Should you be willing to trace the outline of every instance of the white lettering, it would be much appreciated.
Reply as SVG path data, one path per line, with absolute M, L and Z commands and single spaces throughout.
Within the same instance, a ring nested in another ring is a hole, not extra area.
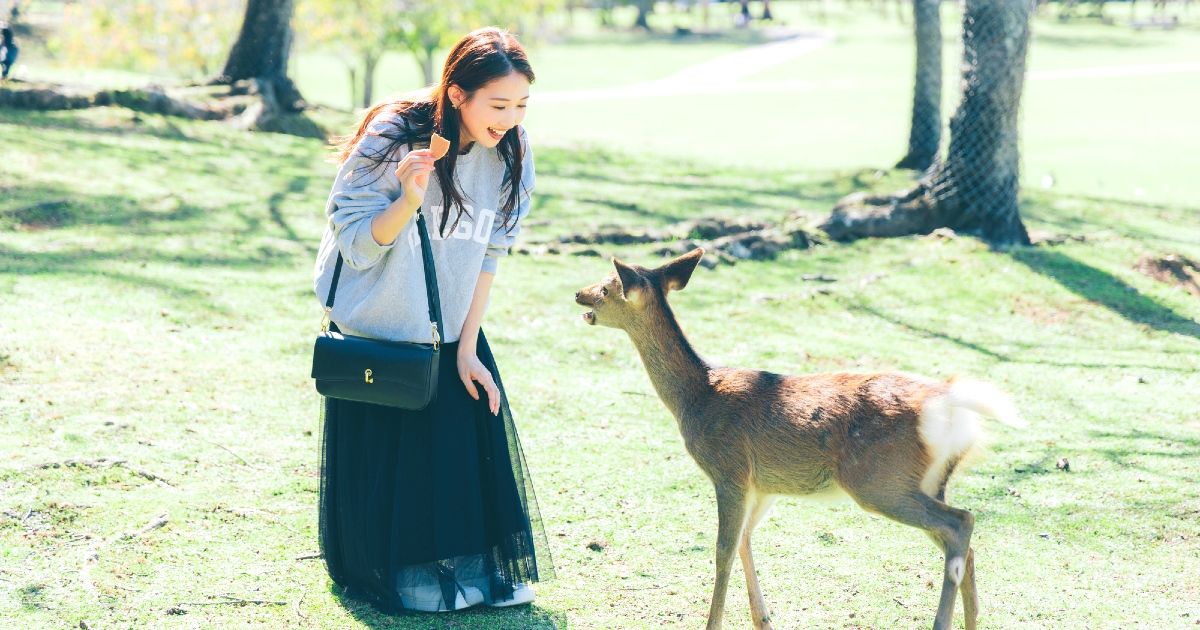
M 483 209 L 480 212 L 472 239 L 476 242 L 487 244 L 490 240 L 490 235 L 496 218 L 496 214 L 493 210 Z

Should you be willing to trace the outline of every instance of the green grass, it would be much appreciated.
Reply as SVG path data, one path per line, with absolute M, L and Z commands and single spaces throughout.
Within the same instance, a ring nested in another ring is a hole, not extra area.
M 914 57 L 911 26 L 873 14 L 835 15 L 823 22 L 794 4 L 782 3 L 781 13 L 791 26 L 802 29 L 827 28 L 837 34 L 834 43 L 805 56 L 771 67 L 742 81 L 745 85 L 768 86 L 780 82 L 803 82 L 791 91 L 654 97 L 634 100 L 597 98 L 567 103 L 537 103 L 540 85 L 534 90 L 530 113 L 538 118 L 534 130 L 544 140 L 617 145 L 676 160 L 698 156 L 723 165 L 800 169 L 846 169 L 872 165 L 886 169 L 902 156 L 907 141 Z M 1047 16 L 1036 20 L 1021 114 L 1023 174 L 1028 184 L 1037 187 L 1046 175 L 1052 175 L 1057 189 L 1070 194 L 1191 203 L 1200 193 L 1185 165 L 1193 147 L 1200 146 L 1200 121 L 1191 111 L 1200 99 L 1199 72 L 1098 77 L 1044 78 L 1038 73 L 1101 67 L 1200 62 L 1200 30 L 1188 26 L 1175 31 L 1134 31 L 1124 24 L 1061 24 Z M 957 12 L 948 4 L 942 13 L 946 36 L 943 114 L 947 119 L 957 105 L 960 61 Z M 558 50 L 547 48 L 533 62 L 553 59 Z
M 702 626 L 711 589 L 715 502 L 622 333 L 584 327 L 571 294 L 609 272 L 603 258 L 516 255 L 502 264 L 486 326 L 510 391 L 549 535 L 558 579 L 542 585 L 534 608 L 388 619 L 335 594 L 319 560 L 294 560 L 316 550 L 318 400 L 308 377 L 310 342 L 321 313 L 309 285 L 332 170 L 317 142 L 280 136 L 240 134 L 221 127 L 99 109 L 73 113 L 0 113 L 0 444 L 0 617 L 23 627 L 116 627 L 645 628 Z M 986 627 L 1191 627 L 1200 617 L 1200 421 L 1200 301 L 1132 270 L 1140 254 L 1177 252 L 1200 259 L 1195 210 L 1172 204 L 1129 203 L 1033 190 L 1022 208 L 1030 227 L 1086 236 L 1085 241 L 1000 254 L 969 239 L 904 238 L 791 252 L 779 260 L 700 271 L 673 303 L 697 350 L 715 363 L 790 372 L 899 369 L 934 375 L 966 374 L 995 381 L 1013 393 L 1033 427 L 1023 432 L 994 427 L 991 455 L 954 480 L 951 501 L 975 513 L 979 580 Z M 523 242 L 538 242 L 605 224 L 661 225 L 696 216 L 780 217 L 797 209 L 818 217 L 844 192 L 899 182 L 867 171 L 725 166 L 705 152 L 691 161 L 549 143 L 537 146 L 539 182 Z M 779 628 L 928 626 L 941 559 L 924 535 L 843 504 L 787 499 L 755 535 L 760 577 Z M 166 478 L 169 488 L 126 468 L 39 468 L 46 463 L 108 456 Z M 749 627 L 743 582 L 735 568 L 726 627 Z M 837 276 L 824 295 L 797 279 L 806 272 Z M 119 539 L 164 512 L 169 524 L 131 540 Z M 649 265 L 649 246 L 602 249 Z M 199 605 L 226 595 L 283 605 Z M 79 572 L 94 545 L 93 593 L 83 586 Z M 1054 470 L 1059 457 L 1070 458 L 1071 473 Z

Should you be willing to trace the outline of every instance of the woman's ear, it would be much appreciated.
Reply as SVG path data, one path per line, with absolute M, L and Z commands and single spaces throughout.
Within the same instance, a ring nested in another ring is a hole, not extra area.
M 459 108 L 466 100 L 466 93 L 461 87 L 451 84 L 448 89 L 447 92 L 452 105 L 455 109 Z

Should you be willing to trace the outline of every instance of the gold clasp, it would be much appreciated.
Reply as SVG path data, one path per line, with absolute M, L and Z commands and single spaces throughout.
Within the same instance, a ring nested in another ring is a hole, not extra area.
M 373 384 L 374 380 L 373 379 L 373 371 L 369 368 L 364 371 L 364 379 L 367 384 Z
M 433 350 L 439 350 L 441 340 L 436 322 L 431 322 L 431 326 L 433 342 Z
M 331 319 L 330 314 L 332 309 L 329 307 L 325 307 L 320 329 L 322 333 L 328 332 L 329 326 Z

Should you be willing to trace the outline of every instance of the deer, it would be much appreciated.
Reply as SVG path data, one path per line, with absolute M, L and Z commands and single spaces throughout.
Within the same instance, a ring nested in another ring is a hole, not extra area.
M 979 612 L 971 538 L 975 521 L 971 512 L 948 505 L 944 494 L 951 475 L 982 438 L 981 419 L 987 417 L 1018 429 L 1027 426 L 1008 396 L 989 383 L 955 378 L 943 381 L 898 372 L 789 374 L 709 365 L 692 347 L 668 303 L 669 294 L 684 289 L 705 251 L 700 247 L 651 269 L 612 258 L 614 271 L 601 281 L 576 292 L 575 302 L 590 309 L 581 316 L 585 324 L 625 330 L 636 348 L 659 397 L 677 421 L 687 451 L 713 484 L 717 502 L 716 575 L 707 623 L 708 630 L 720 629 L 735 548 L 742 561 L 754 629 L 772 629 L 770 616 L 759 585 L 751 549 L 751 534 L 779 496 L 818 496 L 844 493 L 866 510 L 924 531 L 944 553 L 943 583 L 933 627 L 938 630 L 951 628 L 956 598 L 962 596 L 966 629 L 975 630 Z

